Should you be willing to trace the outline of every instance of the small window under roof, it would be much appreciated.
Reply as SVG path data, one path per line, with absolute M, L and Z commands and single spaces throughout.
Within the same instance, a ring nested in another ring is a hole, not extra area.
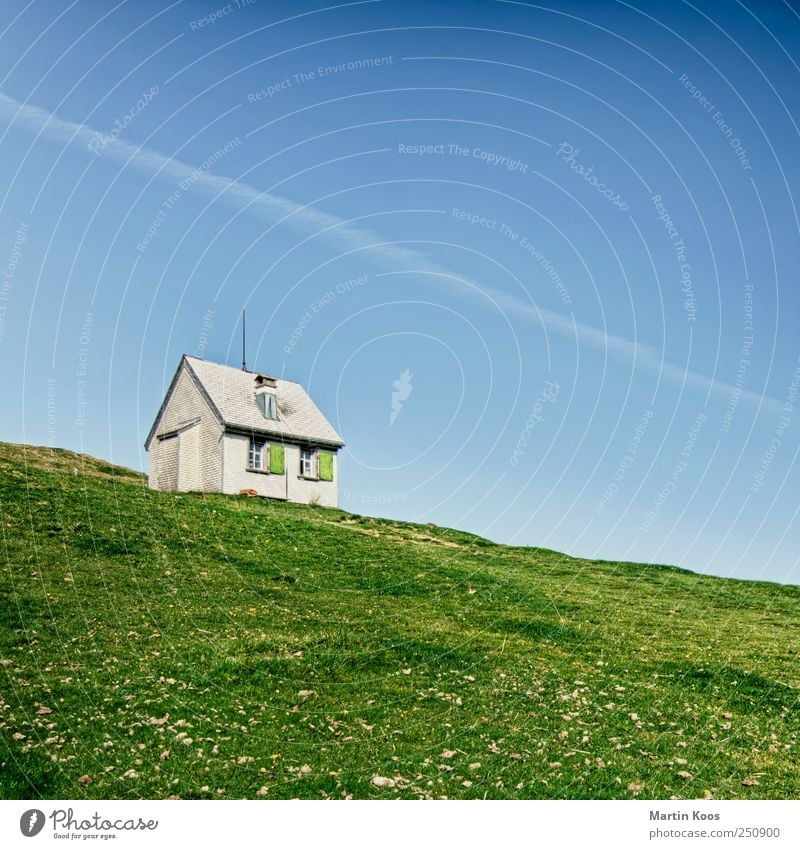
M 263 387 L 256 391 L 255 401 L 263 416 L 268 419 L 278 420 L 277 399 L 275 393 Z

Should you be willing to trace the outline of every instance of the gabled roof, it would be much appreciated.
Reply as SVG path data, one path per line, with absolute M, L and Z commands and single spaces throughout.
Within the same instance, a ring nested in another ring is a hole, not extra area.
M 255 401 L 256 373 L 184 355 L 159 413 L 147 439 L 146 448 L 150 443 L 184 365 L 208 403 L 213 413 L 224 427 L 232 429 L 281 437 L 290 441 L 304 441 L 338 447 L 344 446 L 343 440 L 312 401 L 301 385 L 295 382 L 276 378 L 274 391 L 277 398 L 278 420 L 265 419 Z

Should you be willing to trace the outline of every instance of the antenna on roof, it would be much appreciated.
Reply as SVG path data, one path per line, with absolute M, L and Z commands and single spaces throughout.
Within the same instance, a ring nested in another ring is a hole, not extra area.
M 245 310 L 243 310 L 242 317 L 242 370 L 246 372 L 247 371 L 246 358 L 246 315 Z

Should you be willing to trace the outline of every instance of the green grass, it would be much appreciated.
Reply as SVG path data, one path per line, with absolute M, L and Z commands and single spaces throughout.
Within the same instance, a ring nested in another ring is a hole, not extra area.
M 552 798 L 797 798 L 800 794 L 798 763 L 800 588 L 712 578 L 673 568 L 580 560 L 546 550 L 501 546 L 459 531 L 362 517 L 335 510 L 228 496 L 150 492 L 139 474 L 82 455 L 0 443 L 0 514 L 3 552 L 0 585 L 0 795 L 4 798 L 341 798 L 345 797 Z M 373 776 L 390 779 L 394 786 L 374 786 Z

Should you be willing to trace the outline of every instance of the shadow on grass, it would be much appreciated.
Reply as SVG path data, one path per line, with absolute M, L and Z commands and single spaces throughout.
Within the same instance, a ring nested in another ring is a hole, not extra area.
M 53 798 L 57 795 L 54 791 L 58 778 L 60 782 L 59 771 L 49 759 L 32 752 L 10 752 L 7 748 L 1 756 L 0 773 L 0 799 L 20 799 Z
M 572 627 L 548 620 L 540 619 L 502 619 L 492 622 L 490 626 L 491 631 L 515 636 L 534 641 L 547 641 L 568 644 L 575 644 L 584 640 L 585 636 Z
M 718 664 L 704 664 L 668 663 L 659 666 L 659 677 L 672 677 L 677 685 L 702 695 L 718 699 L 733 710 L 744 713 L 767 706 L 780 709 L 787 708 L 796 712 L 800 706 L 800 691 L 756 673 L 748 673 L 738 669 Z

